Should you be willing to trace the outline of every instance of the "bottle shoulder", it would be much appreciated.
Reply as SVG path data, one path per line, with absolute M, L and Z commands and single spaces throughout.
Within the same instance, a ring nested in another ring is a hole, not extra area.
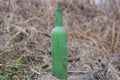
M 52 33 L 63 33 L 67 34 L 67 32 L 65 28 L 63 27 L 56 27 L 52 29 Z
M 51 30 L 53 31 L 66 31 L 66 29 L 65 28 L 61 26 L 62 27 L 56 27 Z

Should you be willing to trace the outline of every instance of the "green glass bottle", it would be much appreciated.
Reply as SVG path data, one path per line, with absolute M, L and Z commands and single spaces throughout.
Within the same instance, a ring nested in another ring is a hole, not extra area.
M 67 72 L 67 64 L 68 66 L 67 57 L 67 32 L 63 26 L 62 19 L 62 10 L 61 9 L 57 9 L 56 12 L 56 27 L 52 30 L 51 35 L 52 33 L 52 75 L 60 79 L 66 79 L 68 75 Z

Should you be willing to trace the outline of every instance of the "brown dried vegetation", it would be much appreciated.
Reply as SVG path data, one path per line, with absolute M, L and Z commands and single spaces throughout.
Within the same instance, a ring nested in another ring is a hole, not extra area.
M 64 25 L 68 32 L 68 60 L 69 64 L 68 66 L 68 70 L 73 72 L 74 74 L 67 80 L 120 80 L 120 10 L 119 12 L 120 1 L 116 0 L 110 0 L 97 6 L 95 5 L 91 5 L 87 3 L 87 0 L 63 0 L 62 6 L 63 12 L 63 21 Z M 51 31 L 53 27 L 54 29 L 55 23 L 55 9 L 56 7 L 55 0 L 11 0 L 9 5 L 8 2 L 7 3 L 4 7 L 2 3 L 0 3 L 0 16 L 0 65 L 5 72 L 10 72 L 10 70 L 6 69 L 6 66 L 12 62 L 14 60 L 19 59 L 21 62 L 21 75 L 23 70 L 29 73 L 29 78 L 32 78 L 34 74 L 39 74 L 39 80 L 55 80 L 49 73 L 42 76 L 41 76 L 43 72 L 50 72 L 51 70 L 51 50 L 50 43 Z M 76 77 L 75 73 L 81 73 L 81 71 L 83 71 L 85 76 L 76 75 L 79 77 Z M 7 10 L 7 8 L 6 6 L 9 6 L 9 11 L 8 11 L 6 15 L 5 11 Z M 1 1 L 8 1 L 9 0 L 0 0 Z M 1 76 L 0 76 L 1 79 L 3 77 Z M 71 79 L 71 78 L 75 78 L 76 79 Z

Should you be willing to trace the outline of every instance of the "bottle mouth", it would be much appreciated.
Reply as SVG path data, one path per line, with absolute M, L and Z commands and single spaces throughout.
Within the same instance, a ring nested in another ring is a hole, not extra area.
M 60 11 L 61 13 L 62 9 L 61 8 L 57 8 L 56 11 L 59 12 Z

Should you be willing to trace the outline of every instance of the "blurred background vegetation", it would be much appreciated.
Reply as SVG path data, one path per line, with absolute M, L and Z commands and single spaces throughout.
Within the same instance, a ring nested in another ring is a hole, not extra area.
M 68 64 L 69 62 L 68 69 L 70 71 L 84 71 L 89 72 L 93 71 L 94 74 L 90 74 L 89 73 L 85 80 L 89 80 L 87 78 L 92 78 L 88 76 L 91 75 L 93 80 L 120 80 L 120 24 L 120 0 L 62 0 L 63 17 L 63 21 L 64 25 L 68 32 Z M 7 80 L 29 80 L 36 74 L 47 72 L 51 72 L 51 31 L 55 26 L 55 12 L 57 0 L 0 0 L 0 79 Z M 50 79 L 53 80 L 52 76 L 48 76 L 39 76 L 39 80 L 46 80 Z M 72 80 L 82 80 L 83 76 L 80 78 L 75 77 L 75 75 L 69 78 L 76 78 Z M 71 80 L 73 79 L 68 79 Z

